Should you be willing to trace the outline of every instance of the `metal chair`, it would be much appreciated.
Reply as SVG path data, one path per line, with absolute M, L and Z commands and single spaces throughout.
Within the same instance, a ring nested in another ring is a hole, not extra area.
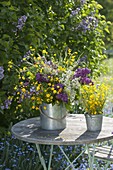
M 113 163 L 113 145 L 109 145 L 105 144 L 107 145 L 100 145 L 99 147 L 99 145 L 95 147 L 95 151 L 93 148 L 89 148 L 89 150 L 90 154 L 94 154 L 94 159 L 101 160 L 105 162 L 105 164 L 104 169 L 107 170 L 108 166 L 112 163 Z M 95 162 L 98 169 L 96 170 L 98 170 L 102 169 L 100 168 L 98 163 L 96 160 Z M 85 154 L 88 154 L 86 150 Z

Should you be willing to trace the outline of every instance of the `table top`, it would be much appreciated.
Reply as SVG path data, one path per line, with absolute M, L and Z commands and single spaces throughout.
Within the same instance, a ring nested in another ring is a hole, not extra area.
M 105 117 L 104 115 L 103 120 L 102 131 L 91 132 L 87 131 L 85 119 L 85 116 L 82 114 L 70 114 L 72 115 L 68 115 L 66 119 L 67 123 L 67 125 L 65 129 L 63 130 L 44 130 L 40 128 L 40 118 L 38 117 L 28 119 L 20 122 L 14 125 L 11 130 L 15 137 L 23 141 L 30 142 L 28 143 L 43 144 L 64 145 L 86 144 L 95 143 L 106 141 L 113 139 L 113 118 Z

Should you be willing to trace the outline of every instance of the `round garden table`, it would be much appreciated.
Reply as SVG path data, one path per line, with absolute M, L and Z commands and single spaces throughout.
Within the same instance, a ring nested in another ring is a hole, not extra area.
M 53 146 L 57 145 L 58 146 L 69 163 L 65 170 L 67 170 L 71 167 L 74 170 L 75 168 L 73 163 L 78 157 L 76 158 L 71 162 L 61 146 L 64 145 L 75 145 L 84 144 L 84 151 L 83 149 L 79 156 L 83 154 L 86 150 L 87 148 L 89 163 L 90 170 L 93 170 L 93 166 L 94 156 L 90 155 L 89 148 L 91 146 L 93 146 L 95 150 L 95 144 L 97 144 L 100 142 L 108 141 L 112 139 L 113 139 L 113 118 L 105 117 L 104 115 L 103 119 L 103 123 L 101 131 L 92 132 L 88 131 L 87 130 L 86 126 L 85 117 L 83 114 L 69 114 L 66 119 L 67 121 L 67 125 L 65 129 L 63 130 L 52 130 L 54 131 L 48 130 L 44 130 L 40 128 L 40 118 L 38 117 L 32 118 L 22 121 L 21 121 L 13 126 L 11 130 L 15 137 L 20 140 L 27 142 L 36 144 L 36 145 L 41 163 L 43 166 L 44 170 L 50 170 L 52 158 L 53 150 Z M 47 168 L 46 164 L 43 156 L 40 149 L 40 145 L 42 145 L 42 144 L 51 146 L 50 152 L 49 163 Z

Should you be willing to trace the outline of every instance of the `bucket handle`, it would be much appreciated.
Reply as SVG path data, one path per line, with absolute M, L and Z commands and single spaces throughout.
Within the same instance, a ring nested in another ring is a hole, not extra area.
M 41 114 L 49 118 L 54 120 L 59 121 L 63 119 L 67 116 L 67 114 L 60 118 L 54 118 L 49 116 L 42 111 L 41 106 L 39 108 Z

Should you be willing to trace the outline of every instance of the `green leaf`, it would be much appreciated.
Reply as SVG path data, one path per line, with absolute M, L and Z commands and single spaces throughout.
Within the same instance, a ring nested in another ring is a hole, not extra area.
M 5 2 L 0 2 L 0 4 L 2 4 L 4 6 L 10 6 L 11 5 L 10 1 L 3 1 Z

